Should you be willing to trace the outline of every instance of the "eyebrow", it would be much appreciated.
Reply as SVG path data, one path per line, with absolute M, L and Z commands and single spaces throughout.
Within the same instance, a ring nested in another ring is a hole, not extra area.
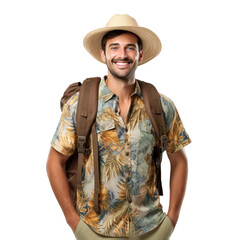
M 117 43 L 112 43 L 107 47 L 115 46 L 119 46 L 121 44 Z M 126 47 L 127 47 L 131 46 L 136 48 L 136 45 L 134 44 L 127 44 Z
M 114 46 L 116 46 L 120 44 L 118 43 L 111 43 L 109 46 L 109 47 Z

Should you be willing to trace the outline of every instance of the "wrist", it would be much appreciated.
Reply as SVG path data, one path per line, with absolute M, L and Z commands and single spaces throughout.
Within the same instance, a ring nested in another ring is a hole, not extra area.
M 178 220 L 179 214 L 175 212 L 169 211 L 168 211 L 167 215 L 171 221 L 173 225 L 174 229 L 176 225 Z
M 71 223 L 75 221 L 75 220 L 79 218 L 79 215 L 75 209 L 71 211 L 68 211 L 65 215 L 66 222 L 70 225 L 71 225 Z
M 73 232 L 75 232 L 76 229 L 79 221 L 80 220 L 80 216 L 78 215 L 76 211 L 74 212 L 71 214 L 70 214 L 67 216 L 66 217 L 67 224 L 69 225 Z

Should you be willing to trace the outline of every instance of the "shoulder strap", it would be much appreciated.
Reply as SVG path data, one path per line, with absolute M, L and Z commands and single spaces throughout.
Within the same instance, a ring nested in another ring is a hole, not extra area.
M 95 120 L 96 115 L 97 111 L 98 93 L 98 87 L 101 79 L 97 77 L 95 78 L 88 78 L 85 80 L 83 82 L 79 92 L 78 105 L 76 115 L 77 132 L 77 136 L 83 136 L 88 137 L 90 133 L 92 125 Z
M 162 159 L 162 154 L 167 148 L 167 142 L 168 144 L 165 128 L 165 124 L 160 96 L 157 90 L 152 84 L 142 81 L 138 80 L 142 93 L 145 107 L 151 121 L 156 132 L 157 138 L 157 142 L 156 147 L 154 151 L 153 157 L 156 165 L 157 177 L 157 187 L 160 195 L 164 195 L 163 194 L 161 179 L 161 169 L 160 167 Z
M 98 78 L 89 78 L 84 81 L 80 89 L 79 94 L 77 111 L 76 116 L 76 123 L 78 142 L 78 160 L 77 183 L 77 188 L 82 190 L 82 170 L 83 156 L 90 154 L 89 141 L 89 136 L 92 130 L 93 145 L 94 167 L 95 185 L 94 196 L 94 200 L 97 204 L 94 204 L 96 212 L 99 211 L 98 205 L 98 195 L 100 191 L 99 175 L 98 160 L 98 150 L 97 139 L 96 128 L 95 124 L 94 124 L 97 112 L 98 94 L 98 89 L 101 78 L 97 77 Z

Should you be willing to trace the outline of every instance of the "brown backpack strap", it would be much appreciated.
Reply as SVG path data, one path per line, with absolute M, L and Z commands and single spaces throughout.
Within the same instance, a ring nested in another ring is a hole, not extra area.
M 98 202 L 100 191 L 100 176 L 99 169 L 98 152 L 98 141 L 96 129 L 96 123 L 95 121 L 92 127 L 92 133 L 93 147 L 94 165 L 94 210 L 98 213 L 100 210 Z
M 162 153 L 167 149 L 168 141 L 166 134 L 165 128 L 165 124 L 160 96 L 157 90 L 152 84 L 142 81 L 138 80 L 142 93 L 145 107 L 153 126 L 156 132 L 157 138 L 157 142 L 156 147 L 154 151 L 153 158 L 155 162 L 157 174 L 157 188 L 159 192 L 160 195 L 163 195 L 163 192 L 161 180 L 161 169 Z
M 82 189 L 82 169 L 83 159 L 84 155 L 89 155 L 91 151 L 89 145 L 89 137 L 91 130 L 93 133 L 93 147 L 94 167 L 95 184 L 94 193 L 94 200 L 97 204 L 97 206 L 95 206 L 95 210 L 99 211 L 98 204 L 98 196 L 100 190 L 99 178 L 99 174 L 95 174 L 95 173 L 99 173 L 98 164 L 98 146 L 96 140 L 97 137 L 96 132 L 96 125 L 94 124 L 96 117 L 97 112 L 98 94 L 98 89 L 101 78 L 87 78 L 83 83 L 80 89 L 78 101 L 78 104 L 76 116 L 77 133 L 78 139 L 78 160 L 77 183 L 77 188 Z

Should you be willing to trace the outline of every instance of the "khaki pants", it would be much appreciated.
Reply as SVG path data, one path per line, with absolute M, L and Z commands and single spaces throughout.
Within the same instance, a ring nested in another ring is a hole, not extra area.
M 173 226 L 168 216 L 166 216 L 162 223 L 156 228 L 153 230 L 149 232 L 138 237 L 131 222 L 130 223 L 130 236 L 129 238 L 115 237 L 108 237 L 100 235 L 94 232 L 87 224 L 80 220 L 80 221 L 75 232 L 75 236 L 77 240 L 101 240 L 105 239 L 112 240 L 166 240 L 170 239 L 170 237 L 173 231 Z

